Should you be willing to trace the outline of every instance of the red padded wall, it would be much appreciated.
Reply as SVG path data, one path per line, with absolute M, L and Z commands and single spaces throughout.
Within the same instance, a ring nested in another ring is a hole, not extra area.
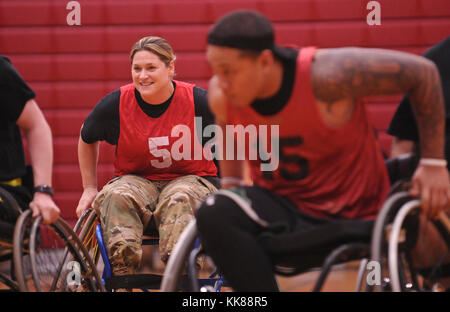
M 314 45 L 324 47 L 354 46 L 388 48 L 419 54 L 450 34 L 450 0 L 379 0 L 381 7 L 381 26 L 369 26 L 366 22 L 368 0 L 163 0 L 80 0 L 81 10 L 81 26 L 67 26 L 66 17 L 69 12 L 66 8 L 67 0 L 1 0 L 0 5 L 0 52 L 9 57 L 25 79 L 37 93 L 37 100 L 51 126 L 54 137 L 55 158 L 53 183 L 56 190 L 56 200 L 62 209 L 64 219 L 75 219 L 74 211 L 81 192 L 81 179 L 77 162 L 77 144 L 79 131 L 83 120 L 101 97 L 130 80 L 128 53 L 133 43 L 143 36 L 152 35 L 162 36 L 170 41 L 177 55 L 177 78 L 197 83 L 204 88 L 211 72 L 204 57 L 206 34 L 213 21 L 225 13 L 238 8 L 254 9 L 261 12 L 274 22 L 278 44 Z M 384 149 L 388 154 L 391 138 L 384 132 L 400 98 L 399 96 L 367 99 L 370 114 L 376 128 L 381 132 L 379 137 Z M 103 185 L 112 175 L 113 148 L 103 143 L 99 167 L 99 185 Z

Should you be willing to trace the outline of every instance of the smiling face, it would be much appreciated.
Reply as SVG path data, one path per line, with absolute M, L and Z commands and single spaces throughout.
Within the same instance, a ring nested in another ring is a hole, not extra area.
M 135 53 L 133 57 L 131 66 L 132 78 L 135 87 L 141 95 L 145 102 L 152 104 L 160 104 L 167 100 L 172 95 L 173 91 L 172 78 L 174 75 L 174 62 L 172 61 L 168 64 L 162 61 L 158 55 L 146 50 L 140 50 Z

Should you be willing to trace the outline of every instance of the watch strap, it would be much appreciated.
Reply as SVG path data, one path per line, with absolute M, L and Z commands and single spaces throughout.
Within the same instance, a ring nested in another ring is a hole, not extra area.
M 48 185 L 39 185 L 34 188 L 34 192 L 38 192 L 45 193 L 51 196 L 55 195 L 54 194 L 54 191 L 52 187 Z

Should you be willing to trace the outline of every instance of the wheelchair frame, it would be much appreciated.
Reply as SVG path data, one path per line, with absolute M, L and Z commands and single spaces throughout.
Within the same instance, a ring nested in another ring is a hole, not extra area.
M 96 264 L 98 260 L 98 255 L 100 255 L 104 264 L 102 276 L 102 281 L 106 291 L 111 291 L 120 288 L 125 288 L 140 289 L 146 292 L 153 290 L 160 289 L 161 283 L 163 276 L 160 274 L 144 274 L 144 273 L 114 276 L 112 270 L 103 238 L 101 225 L 96 223 L 98 215 L 93 209 L 88 209 L 84 213 L 75 226 L 77 232 L 81 226 L 81 230 L 79 237 L 84 243 L 89 242 L 90 245 L 88 249 L 98 248 L 96 259 Z M 221 286 L 226 284 L 221 277 L 214 274 L 207 278 L 196 279 L 190 283 L 196 283 L 205 287 L 213 287 L 218 292 Z M 159 242 L 159 238 L 152 237 L 143 239 L 143 245 L 157 245 Z M 182 276 L 183 282 L 180 288 L 184 289 L 188 288 L 188 284 L 190 272 L 186 276 Z M 191 248 L 195 247 L 194 243 Z M 95 227 L 95 231 L 91 230 Z
M 373 228 L 371 241 L 366 243 L 356 242 L 351 242 L 341 245 L 330 252 L 323 263 L 321 272 L 312 291 L 320 291 L 333 265 L 353 260 L 360 259 L 361 264 L 356 283 L 356 291 L 360 290 L 362 286 L 368 260 L 377 261 L 383 269 L 391 275 L 391 279 L 385 278 L 380 285 L 366 285 L 365 291 L 388 291 L 392 287 L 392 291 L 426 290 L 419 289 L 415 277 L 416 272 L 411 269 L 411 265 L 398 260 L 403 258 L 399 255 L 398 242 L 399 230 L 405 217 L 410 211 L 419 209 L 420 200 L 411 198 L 407 192 L 399 192 L 388 197 L 379 213 Z M 193 243 L 198 237 L 198 233 L 195 220 L 193 220 L 184 231 L 174 249 L 165 271 L 161 287 L 161 291 L 171 292 L 176 291 L 182 268 L 187 262 L 189 268 L 195 261 L 195 254 L 191 250 Z M 298 270 L 294 267 L 279 267 L 274 270 L 276 274 L 290 276 L 306 272 Z M 441 232 L 450 250 L 450 228 L 448 220 L 441 223 L 448 225 Z M 389 258 L 395 260 L 389 260 L 389 266 L 382 265 L 387 244 L 389 248 Z M 393 223 L 396 229 L 391 232 L 388 238 L 389 242 L 386 242 L 386 225 Z M 411 270 L 407 273 L 413 277 L 412 285 L 407 286 L 405 268 Z M 409 252 L 402 249 L 402 253 Z M 199 291 L 198 287 L 193 291 Z

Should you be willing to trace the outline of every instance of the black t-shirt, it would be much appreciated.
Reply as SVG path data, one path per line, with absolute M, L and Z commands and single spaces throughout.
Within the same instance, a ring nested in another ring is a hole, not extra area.
M 281 87 L 275 95 L 269 98 L 256 100 L 251 103 L 251 106 L 255 111 L 264 116 L 274 115 L 281 111 L 288 101 L 291 95 L 294 86 L 296 70 L 297 59 L 299 51 L 300 50 L 283 48 L 279 47 L 278 52 L 280 54 L 275 54 L 276 58 L 282 63 L 283 69 L 283 75 Z
M 105 141 L 112 145 L 117 145 L 120 132 L 120 118 L 119 114 L 120 94 L 120 89 L 117 89 L 104 97 L 97 103 L 93 110 L 88 116 L 84 122 L 83 128 L 81 132 L 81 136 L 84 142 L 91 144 L 98 141 Z M 195 86 L 193 90 L 195 113 L 195 117 L 202 117 L 202 131 L 206 126 L 214 124 L 214 118 L 208 106 L 207 95 L 207 91 L 199 87 Z M 142 110 L 150 117 L 157 118 L 163 114 L 169 106 L 172 100 L 174 92 L 168 100 L 161 104 L 155 105 L 151 105 L 145 102 L 137 90 L 135 90 L 135 95 L 138 103 Z M 204 136 L 202 145 L 212 138 Z M 173 87 L 176 88 L 175 82 Z M 200 133 L 198 134 L 200 139 Z
M 446 136 L 445 141 L 445 156 L 450 166 L 450 36 L 447 38 L 430 48 L 423 56 L 434 62 L 438 68 L 442 84 L 446 116 L 446 127 L 445 132 Z M 404 96 L 398 107 L 390 124 L 388 129 L 388 133 L 401 139 L 417 142 L 419 141 L 419 135 L 416 121 L 408 97 Z
M 8 58 L 0 54 L 0 181 L 5 181 L 24 176 L 26 172 L 26 166 L 24 153 L 21 134 L 19 128 L 16 124 L 17 120 L 22 112 L 25 105 L 29 100 L 34 98 L 35 94 L 22 78 L 18 72 L 13 66 Z
M 112 145 L 118 145 L 120 130 L 120 118 L 119 114 L 120 94 L 120 89 L 117 89 L 104 97 L 97 103 L 93 110 L 88 116 L 84 122 L 83 128 L 81 132 L 81 137 L 83 141 L 89 144 L 99 141 L 105 141 Z M 213 125 L 215 120 L 208 106 L 207 91 L 199 87 L 195 86 L 193 90 L 195 113 L 195 117 L 202 117 L 202 129 L 197 129 L 197 136 L 202 139 L 202 146 L 212 138 L 210 137 L 203 137 L 201 134 L 207 125 Z M 151 105 L 145 102 L 137 90 L 135 90 L 135 95 L 138 103 L 142 110 L 149 116 L 153 118 L 157 118 L 163 114 L 169 106 L 172 100 L 174 92 L 168 100 L 161 104 L 155 105 Z M 177 84 L 173 83 L 175 90 Z M 215 160 L 216 165 L 217 167 L 217 161 Z

